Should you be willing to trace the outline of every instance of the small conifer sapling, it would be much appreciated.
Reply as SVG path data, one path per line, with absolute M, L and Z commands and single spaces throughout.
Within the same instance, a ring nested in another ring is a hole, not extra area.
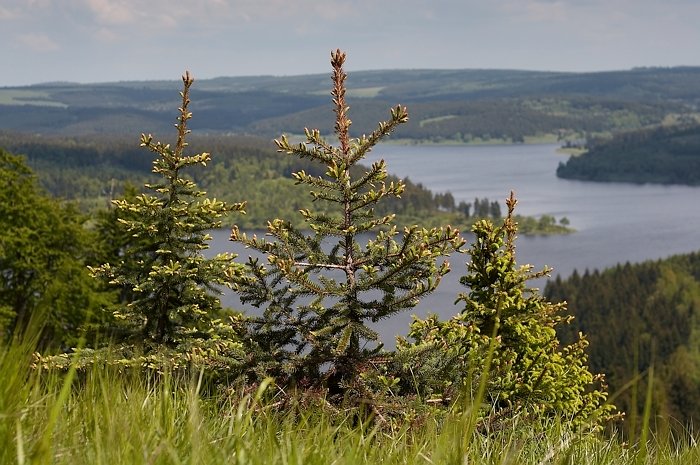
M 219 350 L 237 349 L 235 341 L 221 335 L 229 327 L 219 320 L 221 306 L 218 296 L 221 286 L 234 286 L 243 275 L 243 265 L 234 262 L 235 254 L 220 254 L 207 259 L 202 254 L 211 238 L 207 231 L 221 227 L 223 218 L 231 212 L 244 212 L 244 203 L 231 204 L 207 197 L 194 182 L 183 174 L 186 169 L 198 165 L 207 165 L 211 158 L 209 152 L 185 156 L 188 120 L 193 116 L 188 110 L 190 88 L 195 80 L 187 72 L 183 77 L 182 103 L 176 125 L 177 135 L 175 146 L 154 141 L 151 135 L 141 135 L 141 145 L 157 155 L 153 163 L 153 172 L 162 178 L 161 182 L 145 186 L 150 193 L 140 194 L 132 198 L 112 201 L 118 212 L 119 227 L 130 235 L 131 239 L 124 247 L 119 260 L 93 269 L 93 274 L 116 286 L 128 289 L 132 300 L 114 311 L 115 316 L 125 323 L 128 329 L 127 343 L 137 342 L 138 351 L 147 354 L 152 350 L 164 347 L 172 349 L 176 357 L 190 358 L 195 354 L 215 353 Z
M 415 342 L 399 341 L 399 353 L 410 354 L 434 349 L 434 359 L 424 358 L 412 369 L 425 395 L 441 395 L 454 400 L 460 394 L 472 392 L 473 384 L 485 383 L 485 396 L 492 409 L 489 421 L 512 418 L 516 413 L 543 417 L 555 414 L 577 424 L 600 421 L 610 417 L 615 407 L 605 403 L 607 394 L 603 376 L 591 373 L 587 365 L 588 358 L 584 350 L 588 343 L 582 334 L 575 343 L 562 346 L 557 338 L 556 326 L 570 322 L 571 317 L 564 315 L 566 303 L 550 303 L 535 290 L 527 287 L 528 280 L 548 275 L 549 268 L 533 274 L 531 265 L 517 266 L 515 250 L 517 224 L 514 220 L 515 197 L 512 192 L 506 202 L 508 213 L 502 225 L 496 227 L 490 220 L 480 220 L 471 228 L 476 238 L 467 252 L 470 257 L 466 274 L 459 281 L 470 289 L 457 297 L 465 306 L 460 313 L 448 321 L 440 321 L 434 316 L 414 321 L 410 334 Z
M 399 231 L 394 222 L 394 215 L 378 216 L 374 207 L 387 198 L 400 197 L 405 185 L 400 182 L 388 182 L 385 161 L 374 162 L 360 177 L 350 173 L 374 146 L 409 118 L 404 106 L 392 108 L 390 119 L 380 124 L 369 136 L 350 138 L 344 67 L 346 55 L 337 49 L 331 56 L 336 146 L 326 141 L 317 130 L 305 130 L 306 142 L 293 145 L 285 135 L 275 141 L 280 152 L 317 162 L 325 167 L 325 176 L 313 176 L 301 171 L 293 173 L 296 183 L 308 186 L 314 201 L 329 204 L 331 213 L 319 213 L 309 209 L 301 210 L 309 232 L 298 231 L 287 221 L 277 219 L 268 223 L 268 234 L 273 240 L 247 236 L 234 227 L 231 238 L 267 255 L 268 262 L 266 266 L 251 258 L 249 264 L 253 278 L 249 285 L 241 288 L 241 300 L 265 307 L 264 316 L 257 321 L 255 339 L 269 359 L 260 364 L 268 373 L 289 381 L 327 387 L 342 393 L 357 387 L 358 375 L 376 360 L 381 351 L 377 332 L 369 325 L 415 306 L 421 297 L 435 290 L 442 276 L 450 270 L 448 262 L 437 263 L 439 258 L 458 250 L 464 243 L 457 230 L 450 227 L 425 229 L 415 226 Z

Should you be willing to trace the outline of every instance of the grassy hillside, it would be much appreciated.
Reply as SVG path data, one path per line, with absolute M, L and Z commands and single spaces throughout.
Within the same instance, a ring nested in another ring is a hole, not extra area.
M 641 464 L 682 465 L 700 463 L 700 448 L 659 436 L 653 436 L 647 444 L 632 444 L 584 430 L 574 433 L 556 422 L 533 429 L 529 421 L 516 418 L 508 428 L 485 433 L 474 430 L 470 414 L 454 412 L 444 417 L 426 417 L 409 425 L 391 427 L 369 417 L 363 419 L 348 413 L 328 411 L 320 400 L 306 400 L 307 404 L 290 405 L 285 413 L 276 405 L 275 388 L 250 393 L 235 385 L 217 397 L 203 389 L 197 378 L 163 376 L 150 379 L 100 368 L 67 374 L 30 369 L 32 345 L 25 343 L 0 347 L 0 376 L 3 380 L 0 401 L 0 463 L 45 463 L 79 465 L 202 464 L 353 464 L 510 464 L 514 465 L 563 464 L 636 465 Z

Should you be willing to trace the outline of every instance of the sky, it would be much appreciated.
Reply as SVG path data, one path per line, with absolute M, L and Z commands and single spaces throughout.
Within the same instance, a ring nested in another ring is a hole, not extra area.
M 0 0 L 0 29 L 4 41 L 0 49 L 0 87 L 60 81 L 87 82 L 176 79 L 187 69 L 198 79 L 223 76 L 296 75 L 329 72 L 329 51 L 339 48 L 347 52 L 346 70 L 491 68 L 560 71 L 593 71 L 627 69 L 642 66 L 700 65 L 700 0 L 188 0 Z

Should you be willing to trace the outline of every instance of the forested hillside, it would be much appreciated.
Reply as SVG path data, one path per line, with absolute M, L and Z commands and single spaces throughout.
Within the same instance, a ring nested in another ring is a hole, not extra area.
M 397 138 L 436 142 L 480 142 L 486 140 L 521 142 L 533 138 L 580 137 L 584 134 L 605 133 L 660 123 L 669 115 L 693 113 L 700 98 L 700 68 L 650 68 L 598 73 L 567 73 L 497 70 L 405 70 L 357 72 L 350 76 L 348 98 L 354 114 L 353 123 L 359 133 L 371 131 L 374 121 L 382 117 L 387 107 L 399 103 L 411 105 L 411 119 L 395 134 Z M 179 87 L 175 81 L 141 81 L 98 84 L 53 83 L 13 88 L 0 88 L 0 129 L 38 133 L 85 134 L 135 134 L 169 129 L 171 123 L 164 115 L 177 109 L 167 97 Z M 326 75 L 270 76 L 221 78 L 198 81 L 199 87 L 193 91 L 192 111 L 199 116 L 191 127 L 201 132 L 244 133 L 274 138 L 281 133 L 299 133 L 304 126 L 317 127 L 325 134 L 331 134 L 329 109 L 324 105 Z
M 595 181 L 700 185 L 700 126 L 695 124 L 676 126 L 660 127 L 617 134 L 610 139 L 594 139 L 588 142 L 588 151 L 580 156 L 572 156 L 566 163 L 562 163 L 557 170 L 557 175 L 562 178 Z
M 573 97 L 551 98 L 511 98 L 459 101 L 419 101 L 411 105 L 413 117 L 397 137 L 419 141 L 462 143 L 492 141 L 523 142 L 532 137 L 566 138 L 589 133 L 603 133 L 658 123 L 669 113 L 682 110 L 678 106 L 662 103 L 639 103 L 616 100 Z M 256 133 L 282 132 L 291 127 L 298 127 L 301 122 L 306 121 L 326 132 L 333 130 L 328 124 L 327 110 L 320 108 L 312 108 L 292 114 L 257 121 L 250 126 L 250 130 Z M 358 125 L 377 118 L 386 102 L 358 100 L 353 107 L 358 115 Z
M 138 186 L 152 179 L 151 160 L 134 139 L 118 135 L 99 135 L 76 137 L 42 136 L 14 133 L 0 132 L 0 147 L 14 153 L 25 155 L 29 164 L 37 173 L 43 187 L 56 197 L 77 201 L 85 212 L 108 206 L 111 200 L 120 197 L 127 185 Z M 283 216 L 299 223 L 302 219 L 297 212 L 308 202 L 309 194 L 296 187 L 292 172 L 302 170 L 316 177 L 324 173 L 323 169 L 308 160 L 295 159 L 276 152 L 272 143 L 264 139 L 244 136 L 210 136 L 191 137 L 190 144 L 193 149 L 212 153 L 212 161 L 206 169 L 202 167 L 193 169 L 192 176 L 212 196 L 233 202 L 243 197 L 248 200 L 247 215 L 236 217 L 236 225 L 248 229 L 264 229 L 270 217 Z M 450 192 L 434 193 L 406 179 L 406 187 L 400 198 L 389 199 L 378 208 L 380 213 L 396 213 L 401 224 L 408 225 L 418 223 L 428 225 L 447 223 L 466 229 L 478 218 L 501 218 L 501 207 L 497 201 L 481 198 L 468 202 L 456 202 Z M 518 217 L 523 234 L 564 233 L 570 231 L 553 217 L 545 215 L 537 219 Z
M 645 381 L 636 387 L 630 387 L 629 383 L 645 373 L 654 365 L 654 411 L 660 416 L 658 421 L 670 422 L 672 427 L 695 424 L 700 420 L 700 252 L 662 260 L 631 265 L 627 264 L 603 271 L 575 273 L 565 281 L 559 277 L 548 283 L 544 291 L 545 298 L 555 301 L 567 301 L 570 314 L 575 316 L 573 323 L 559 331 L 562 341 L 571 341 L 580 330 L 586 333 L 590 342 L 589 350 L 591 369 L 607 373 L 611 392 L 621 392 L 616 404 L 629 414 L 628 425 L 635 422 L 635 412 L 641 412 L 645 396 L 644 389 Z

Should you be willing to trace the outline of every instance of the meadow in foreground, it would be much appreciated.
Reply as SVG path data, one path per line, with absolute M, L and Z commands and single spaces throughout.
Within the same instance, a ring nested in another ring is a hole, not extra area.
M 200 377 L 186 378 L 163 375 L 148 378 L 110 368 L 93 368 L 86 371 L 50 372 L 31 369 L 32 345 L 16 342 L 0 352 L 0 464 L 225 464 L 511 464 L 700 464 L 700 449 L 694 444 L 682 444 L 666 438 L 650 437 L 644 445 L 627 445 L 602 433 L 583 430 L 577 433 L 555 422 L 533 428 L 529 422 L 516 419 L 504 429 L 497 431 L 476 430 L 470 408 L 413 423 L 405 422 L 387 425 L 370 416 L 358 418 L 357 411 L 328 410 L 320 402 L 314 406 L 290 405 L 282 411 L 276 401 L 277 387 L 263 383 L 256 392 L 247 392 L 242 388 L 234 388 L 225 396 L 207 392 L 207 382 Z

